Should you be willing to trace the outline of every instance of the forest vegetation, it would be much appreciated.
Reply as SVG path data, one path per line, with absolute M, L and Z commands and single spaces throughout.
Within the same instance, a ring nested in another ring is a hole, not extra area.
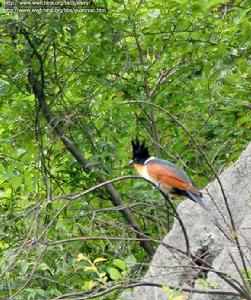
M 202 188 L 236 160 L 251 139 L 251 85 L 250 0 L 184 0 L 116 1 L 93 1 L 91 7 L 102 7 L 108 10 L 102 13 L 7 13 L 1 6 L 0 23 L 1 56 L 0 69 L 1 108 L 0 181 L 0 299 L 54 299 L 71 293 L 71 299 L 115 299 L 122 289 L 111 289 L 118 284 L 142 278 L 154 253 L 162 239 L 172 226 L 173 214 L 161 194 L 145 181 L 137 178 L 128 178 L 98 187 L 99 184 L 118 177 L 137 174 L 129 164 L 131 157 L 131 140 L 137 136 L 146 142 L 154 156 L 170 160 L 186 171 L 198 187 Z M 106 291 L 105 295 L 98 296 L 99 291 Z

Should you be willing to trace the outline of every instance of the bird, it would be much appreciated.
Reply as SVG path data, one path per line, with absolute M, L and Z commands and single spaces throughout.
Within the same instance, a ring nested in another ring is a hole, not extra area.
M 138 174 L 147 180 L 151 182 L 166 195 L 170 194 L 175 196 L 181 198 L 185 197 L 199 204 L 206 209 L 206 208 L 203 202 L 203 196 L 201 192 L 196 188 L 192 181 L 187 174 L 183 170 L 179 168 L 173 163 L 167 160 L 156 158 L 150 155 L 148 148 L 143 140 L 142 144 L 137 137 L 136 139 L 131 141 L 132 149 L 132 162 Z

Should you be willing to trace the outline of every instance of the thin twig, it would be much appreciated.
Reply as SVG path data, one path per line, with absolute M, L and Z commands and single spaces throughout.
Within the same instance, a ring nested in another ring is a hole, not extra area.
M 143 281 L 137 281 L 133 280 L 131 281 L 107 287 L 103 287 L 90 292 L 78 292 L 65 294 L 52 299 L 52 300 L 69 299 L 93 299 L 110 293 L 116 290 L 124 290 L 128 288 L 133 288 L 142 286 L 146 286 L 157 287 L 163 289 L 163 286 L 167 286 L 171 289 L 177 290 L 185 292 L 203 294 L 213 295 L 232 296 L 240 296 L 240 294 L 236 292 L 231 292 L 231 291 L 207 289 L 207 290 L 203 289 L 189 288 L 184 288 L 176 286 L 171 286 L 166 283 L 158 283 Z

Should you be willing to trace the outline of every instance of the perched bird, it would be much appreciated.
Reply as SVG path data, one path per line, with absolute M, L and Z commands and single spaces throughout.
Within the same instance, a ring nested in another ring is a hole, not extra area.
M 184 171 L 180 169 L 174 164 L 166 160 L 155 158 L 150 155 L 147 147 L 146 147 L 144 142 L 140 143 L 137 137 L 136 140 L 132 140 L 132 155 L 133 153 L 132 161 L 136 170 L 139 174 L 141 176 L 155 184 L 163 193 L 168 194 L 172 194 L 180 197 L 184 196 L 200 204 L 205 208 L 203 201 L 202 194 L 193 184 L 189 177 Z

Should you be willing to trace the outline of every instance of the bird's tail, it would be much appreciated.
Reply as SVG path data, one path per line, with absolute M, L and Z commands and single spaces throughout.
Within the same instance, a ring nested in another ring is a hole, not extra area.
M 231 239 L 226 232 L 219 223 L 217 219 L 211 213 L 208 208 L 204 203 L 203 198 L 201 193 L 201 195 L 197 195 L 189 191 L 186 191 L 187 195 L 188 198 L 197 203 L 206 211 L 207 211 L 209 219 L 211 219 L 218 229 L 224 234 L 227 239 L 231 241 Z
M 204 209 L 207 211 L 208 211 L 208 209 L 205 204 L 204 204 L 202 195 L 198 195 L 189 191 L 186 191 L 187 195 L 188 198 L 197 203 Z

